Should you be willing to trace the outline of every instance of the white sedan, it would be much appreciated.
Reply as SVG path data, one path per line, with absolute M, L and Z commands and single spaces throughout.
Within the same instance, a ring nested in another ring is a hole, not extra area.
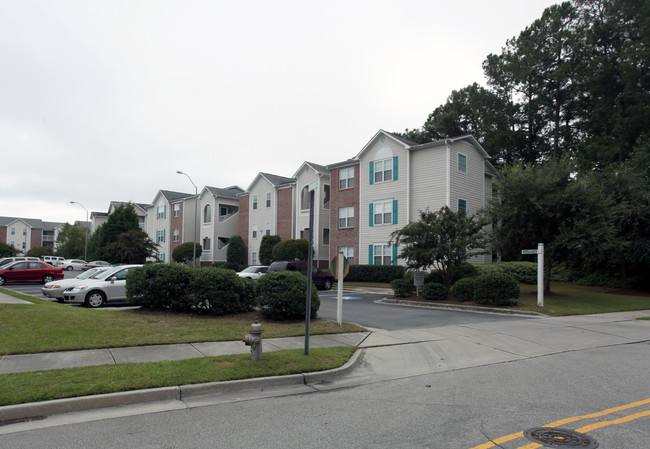
M 245 269 L 237 273 L 237 275 L 243 278 L 247 278 L 249 279 L 256 280 L 267 272 L 268 266 L 250 266 Z
M 92 278 L 95 276 L 108 269 L 108 267 L 103 267 L 101 268 L 94 268 L 84 272 L 73 278 L 64 279 L 57 281 L 48 282 L 41 288 L 42 294 L 46 297 L 55 299 L 60 302 L 63 302 L 63 293 L 66 289 L 71 287 L 75 284 L 81 282 L 86 279 Z
M 68 271 L 75 270 L 82 270 L 83 267 L 87 262 L 83 260 L 75 259 L 66 259 L 64 260 L 59 262 L 57 266 L 63 269 Z
M 101 273 L 94 279 L 88 279 L 72 286 L 66 289 L 63 294 L 63 299 L 65 303 L 81 303 L 90 308 L 97 308 L 111 302 L 126 302 L 126 280 L 129 270 L 136 267 L 140 267 L 143 265 L 122 265 L 124 266 L 112 267 Z

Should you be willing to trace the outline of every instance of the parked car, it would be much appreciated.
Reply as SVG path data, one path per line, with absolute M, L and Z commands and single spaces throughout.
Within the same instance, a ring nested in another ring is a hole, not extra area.
M 81 282 L 86 279 L 90 279 L 109 269 L 107 267 L 96 267 L 83 272 L 75 277 L 46 283 L 41 289 L 42 292 L 45 297 L 55 299 L 60 302 L 63 302 L 63 294 L 66 289 L 71 287 L 76 284 Z
M 49 264 L 53 266 L 58 266 L 59 262 L 63 262 L 66 258 L 59 256 L 51 256 L 47 255 L 42 257 L 42 261 Z
M 39 282 L 45 283 L 63 279 L 63 270 L 40 261 L 17 261 L 0 267 L 0 285 L 7 283 L 16 283 Z
M 87 262 L 83 260 L 75 259 L 66 259 L 60 262 L 59 262 L 58 266 L 65 270 L 69 271 L 76 270 L 82 270 L 82 268 Z
M 65 303 L 80 303 L 91 308 L 98 308 L 110 302 L 126 302 L 126 278 L 130 269 L 143 265 L 124 265 L 110 268 L 94 279 L 86 279 L 85 282 L 78 283 L 66 289 L 63 294 L 63 299 Z
M 87 270 L 91 268 L 102 267 L 110 267 L 113 265 L 108 262 L 99 260 L 95 260 L 97 261 L 92 261 L 87 263 L 82 266 L 82 270 Z
M 280 271 L 296 271 L 301 273 L 306 276 L 307 272 L 308 266 L 306 261 L 278 261 L 271 263 L 267 271 L 268 273 Z M 327 272 L 322 271 L 313 265 L 312 272 L 312 280 L 318 289 L 330 290 L 334 281 L 333 275 Z
M 1 259 L 0 262 L 0 267 L 4 266 L 17 261 L 39 261 L 41 260 L 36 257 L 24 256 L 19 256 L 15 257 L 6 257 Z
M 267 272 L 268 266 L 250 266 L 237 273 L 237 275 L 243 278 L 247 278 L 249 279 L 256 280 L 260 277 Z

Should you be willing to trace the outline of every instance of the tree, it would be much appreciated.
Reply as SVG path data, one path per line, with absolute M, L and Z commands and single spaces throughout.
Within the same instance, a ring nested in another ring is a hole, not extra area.
M 97 228 L 89 240 L 89 253 L 93 259 L 106 259 L 110 261 L 111 258 L 116 256 L 115 251 L 109 256 L 106 249 L 110 245 L 118 242 L 118 237 L 125 232 L 140 230 L 139 219 L 132 203 L 118 205 L 113 212 L 109 216 L 106 222 Z M 115 262 L 123 262 L 122 260 L 116 259 Z
M 485 227 L 488 223 L 487 219 L 480 214 L 469 215 L 462 211 L 456 213 L 444 205 L 438 212 L 420 211 L 420 220 L 410 223 L 391 234 L 391 241 L 401 247 L 400 258 L 405 259 L 408 268 L 417 270 L 433 268 L 439 271 L 447 289 L 449 289 L 455 273 L 462 262 L 473 256 L 485 253 L 488 240 Z
M 19 251 L 18 250 L 18 249 L 10 245 L 3 242 L 0 242 L 0 257 L 13 257 L 17 255 Z
M 229 238 L 226 258 L 228 263 L 233 267 L 234 267 L 235 271 L 239 271 L 239 267 L 247 265 L 247 250 L 244 242 L 241 236 L 236 235 Z
M 107 245 L 104 250 L 106 258 L 109 262 L 115 263 L 142 264 L 156 253 L 159 244 L 152 241 L 145 231 L 140 229 L 135 230 L 130 230 L 119 234 L 116 241 Z
M 260 262 L 264 265 L 269 265 L 273 260 L 273 249 L 275 245 L 281 242 L 281 237 L 278 235 L 264 235 L 262 238 L 259 251 L 259 258 Z
M 278 243 L 273 247 L 272 254 L 273 260 L 300 260 L 305 261 L 308 259 L 309 243 L 307 239 L 289 239 Z
M 27 250 L 26 256 L 37 257 L 41 257 L 47 255 L 53 255 L 53 248 L 51 247 L 47 247 L 39 246 L 41 247 L 37 247 L 31 248 L 28 252 Z
M 56 242 L 57 244 L 57 254 L 68 259 L 83 257 L 85 244 L 85 228 L 79 223 L 72 225 L 65 223 L 57 236 Z
M 173 250 L 172 254 L 172 258 L 174 262 L 187 264 L 193 261 L 194 253 L 200 255 L 202 251 L 202 246 L 198 243 L 191 242 L 187 242 L 178 246 Z

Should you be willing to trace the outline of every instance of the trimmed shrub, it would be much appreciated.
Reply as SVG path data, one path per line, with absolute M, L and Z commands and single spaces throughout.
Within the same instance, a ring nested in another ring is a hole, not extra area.
M 288 320 L 304 318 L 306 313 L 306 296 L 307 278 L 298 272 L 282 271 L 278 272 L 267 273 L 256 281 L 257 301 L 262 315 L 266 318 L 276 320 Z M 316 287 L 312 283 L 311 298 L 311 318 L 315 318 L 320 305 L 320 301 Z
M 460 279 L 453 284 L 451 288 L 451 295 L 455 298 L 461 301 L 472 301 L 474 297 L 474 292 L 475 288 L 476 278 L 472 277 L 469 277 Z
M 425 283 L 422 289 L 422 295 L 424 299 L 431 300 L 443 300 L 447 299 L 449 293 L 444 285 L 437 283 Z
M 488 264 L 476 265 L 476 267 L 478 274 L 499 273 L 504 273 L 510 275 L 518 282 L 535 285 L 537 281 L 537 264 L 534 262 L 501 262 L 494 264 Z
M 608 273 L 600 272 L 595 272 L 597 273 L 592 273 L 578 280 L 577 283 L 578 285 L 587 286 L 598 286 L 614 288 L 621 288 L 621 283 L 619 278 Z
M 350 265 L 349 275 L 345 279 L 346 282 L 368 282 L 389 283 L 396 279 L 403 279 L 405 274 L 405 267 L 398 265 Z
M 456 282 L 457 280 L 468 277 L 474 277 L 479 274 L 477 269 L 475 265 L 465 261 L 461 262 L 456 271 L 452 280 L 452 284 Z M 438 270 L 433 270 L 425 276 L 425 283 L 434 283 L 445 284 L 440 273 Z
M 150 309 L 165 309 L 175 311 L 190 311 L 192 307 L 186 295 L 190 284 L 193 268 L 179 264 L 173 263 L 171 264 L 149 264 L 129 270 L 126 283 L 127 298 L 129 302 Z
M 503 273 L 495 272 L 478 276 L 475 280 L 474 299 L 477 303 L 485 305 L 493 305 L 500 306 L 517 305 L 514 299 L 519 298 L 520 290 L 516 280 L 510 275 Z
M 194 310 L 207 312 L 218 315 L 243 313 L 253 310 L 255 305 L 255 295 L 254 286 L 244 278 L 240 278 L 233 270 L 209 267 L 204 267 L 191 271 L 191 279 L 187 294 L 188 301 Z
M 416 289 L 413 283 L 408 281 L 404 279 L 396 279 L 392 281 L 391 280 L 390 285 L 394 292 L 394 296 L 399 297 L 407 297 L 411 296 L 415 293 Z
M 304 261 L 308 259 L 309 243 L 307 239 L 291 239 L 279 242 L 273 245 L 271 253 L 273 261 L 292 260 L 299 260 Z

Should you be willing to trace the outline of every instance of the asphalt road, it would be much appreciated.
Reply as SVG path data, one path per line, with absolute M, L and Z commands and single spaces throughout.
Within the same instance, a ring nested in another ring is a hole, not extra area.
M 473 449 L 492 447 L 507 449 L 535 447 L 518 432 L 560 421 L 562 428 L 583 429 L 603 449 L 647 448 L 650 435 L 649 375 L 650 345 L 646 342 L 570 352 L 478 367 L 390 380 L 374 381 L 355 387 L 251 400 L 236 398 L 224 403 L 177 410 L 117 417 L 111 415 L 69 414 L 59 426 L 0 435 L 0 446 L 14 449 L 83 448 L 112 449 L 137 448 L 334 448 L 396 448 Z M 499 446 L 480 446 L 500 438 Z

